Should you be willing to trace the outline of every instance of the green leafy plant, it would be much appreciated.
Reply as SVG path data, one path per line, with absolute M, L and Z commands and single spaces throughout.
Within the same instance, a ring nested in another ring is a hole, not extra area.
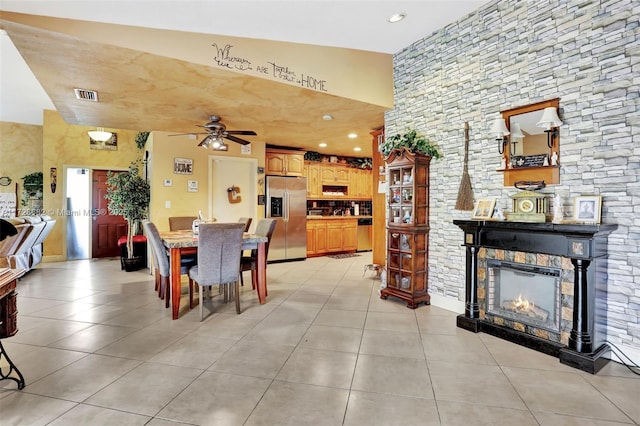
M 436 146 L 425 137 L 417 134 L 416 130 L 411 129 L 402 134 L 398 134 L 385 138 L 384 142 L 378 148 L 385 158 L 395 149 L 404 148 L 412 152 L 432 157 L 436 159 L 441 158 L 441 154 L 438 151 Z
M 34 172 L 23 177 L 23 186 L 21 204 L 23 206 L 29 206 L 28 199 L 42 199 L 43 193 L 43 172 Z
M 371 169 L 373 164 L 371 158 L 352 158 L 348 160 L 349 167 L 350 166 L 355 168 L 364 169 Z
M 141 150 L 144 149 L 146 143 L 150 132 L 145 131 L 143 132 L 139 132 L 136 136 L 135 140 L 137 148 Z
M 322 160 L 322 156 L 320 153 L 313 151 L 307 151 L 304 155 L 304 159 L 308 161 L 319 162 Z
M 133 237 L 137 231 L 140 221 L 147 218 L 148 208 L 150 201 L 150 186 L 147 181 L 139 175 L 139 160 L 130 164 L 128 171 L 119 173 L 108 172 L 107 177 L 107 193 L 105 197 L 108 201 L 108 207 L 111 213 L 117 215 L 122 215 L 127 222 L 128 227 L 127 234 L 127 254 L 128 258 L 133 258 Z

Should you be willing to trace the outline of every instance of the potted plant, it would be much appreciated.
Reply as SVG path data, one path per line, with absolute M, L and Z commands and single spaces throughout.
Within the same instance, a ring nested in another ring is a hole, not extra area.
M 150 201 L 150 186 L 147 181 L 139 175 L 139 160 L 130 164 L 128 172 L 115 173 L 109 172 L 107 175 L 107 193 L 105 197 L 108 201 L 108 207 L 111 213 L 117 215 L 122 215 L 127 222 L 127 258 L 131 260 L 123 264 L 135 263 L 134 259 L 133 238 L 138 232 L 140 221 L 147 218 L 148 208 Z
M 419 154 L 431 157 L 437 159 L 442 158 L 436 146 L 425 137 L 417 134 L 416 130 L 412 129 L 402 134 L 397 134 L 386 138 L 379 146 L 379 150 L 385 158 L 389 158 L 394 150 L 403 150 L 415 154 Z

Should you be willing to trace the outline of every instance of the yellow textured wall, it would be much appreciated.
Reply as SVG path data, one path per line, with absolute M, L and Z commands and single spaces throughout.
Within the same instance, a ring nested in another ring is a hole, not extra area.
M 252 142 L 250 155 L 241 154 L 241 145 L 227 140 L 230 149 L 226 152 L 207 150 L 197 146 L 203 135 L 196 140 L 191 139 L 187 136 L 176 136 L 172 137 L 163 132 L 153 132 L 146 147 L 150 150 L 150 173 L 151 195 L 150 218 L 158 227 L 160 231 L 168 230 L 168 216 L 190 216 L 197 215 L 198 210 L 202 210 L 203 216 L 208 217 L 212 216 L 208 210 L 209 180 L 208 159 L 209 155 L 249 158 L 257 158 L 259 166 L 264 167 L 265 144 L 260 142 Z M 193 175 L 174 174 L 174 161 L 175 157 L 193 159 Z M 188 180 L 198 180 L 198 192 L 188 192 Z M 164 179 L 172 180 L 172 186 L 164 186 Z M 257 194 L 264 194 L 264 190 L 259 184 Z M 171 208 L 165 208 L 165 201 L 171 201 Z M 257 212 L 262 218 L 264 215 L 264 207 Z M 258 175 L 258 179 L 263 179 L 265 175 Z
M 58 221 L 45 242 L 45 261 L 66 260 L 66 232 L 64 166 L 98 169 L 126 169 L 133 160 L 144 157 L 144 152 L 138 150 L 135 141 L 138 130 L 105 129 L 117 133 L 118 147 L 116 151 L 90 150 L 88 131 L 95 128 L 67 124 L 56 111 L 44 111 L 43 126 L 37 126 L 0 122 L 0 176 L 8 176 L 21 184 L 20 177 L 35 171 L 44 171 L 43 206 L 44 211 Z M 259 166 L 264 167 L 265 143 L 253 142 L 251 155 L 241 154 L 241 145 L 229 141 L 229 152 L 207 150 L 197 146 L 199 140 L 193 140 L 186 136 L 171 137 L 165 132 L 152 132 L 145 147 L 149 154 L 148 174 L 151 187 L 150 217 L 157 225 L 161 231 L 168 230 L 168 216 L 196 215 L 199 209 L 208 217 L 209 173 L 208 155 L 250 158 L 257 158 Z M 193 159 L 193 175 L 173 174 L 174 161 L 176 157 Z M 50 168 L 57 168 L 57 186 L 55 194 L 51 190 Z M 199 192 L 188 192 L 187 185 L 188 180 L 198 180 Z M 263 180 L 265 174 L 260 174 L 258 183 L 257 194 L 264 194 Z M 173 181 L 172 187 L 166 187 L 162 184 L 166 178 Z M 260 206 L 257 214 L 264 217 L 264 207 Z M 165 208 L 165 201 L 171 201 L 171 208 Z
M 18 184 L 18 206 L 20 209 L 21 193 L 23 186 L 22 177 L 30 173 L 42 171 L 42 141 L 43 127 L 38 125 L 33 125 L 5 122 L 0 122 L 0 177 L 6 176 L 13 180 L 9 186 L 0 186 L 0 192 L 14 192 L 16 188 L 15 184 Z
M 66 260 L 66 217 L 64 213 L 66 205 L 64 197 L 64 179 L 63 166 L 70 166 L 103 169 L 126 169 L 140 154 L 135 144 L 136 130 L 104 129 L 117 133 L 118 146 L 116 151 L 91 150 L 87 132 L 96 128 L 67 124 L 56 111 L 44 111 L 41 165 L 44 175 L 44 194 L 43 207 L 46 213 L 56 218 L 57 222 L 51 233 L 44 243 L 44 253 L 48 260 Z M 57 168 L 57 186 L 56 193 L 51 193 L 50 182 L 50 170 L 53 167 Z

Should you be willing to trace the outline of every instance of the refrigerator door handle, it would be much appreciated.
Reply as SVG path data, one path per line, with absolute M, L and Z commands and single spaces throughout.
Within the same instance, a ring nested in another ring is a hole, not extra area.
M 290 205 L 289 194 L 286 190 L 284 193 L 284 205 L 283 220 L 285 223 L 288 222 L 289 218 L 289 209 Z

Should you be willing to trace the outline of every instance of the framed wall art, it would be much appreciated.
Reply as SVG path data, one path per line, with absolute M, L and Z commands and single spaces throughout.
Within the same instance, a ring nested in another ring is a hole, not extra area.
M 601 213 L 602 197 L 600 196 L 592 195 L 590 196 L 578 196 L 574 198 L 573 215 L 573 221 L 581 223 L 599 224 L 601 220 Z
M 111 138 L 106 141 L 98 141 L 90 137 L 89 136 L 90 142 L 90 149 L 95 150 L 106 150 L 113 151 L 117 150 L 117 134 L 113 132 Z
M 489 219 L 492 217 L 496 202 L 496 197 L 483 197 L 485 198 L 480 198 L 476 201 L 472 216 L 472 219 Z

